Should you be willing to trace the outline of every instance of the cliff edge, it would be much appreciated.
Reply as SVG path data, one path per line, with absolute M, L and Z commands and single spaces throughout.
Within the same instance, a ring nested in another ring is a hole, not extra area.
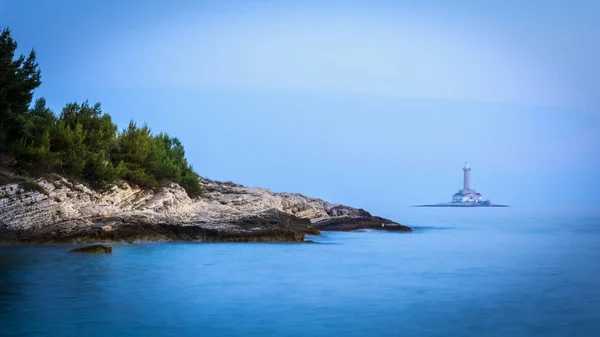
M 366 228 L 407 231 L 412 230 L 388 219 L 373 216 L 364 210 L 336 204 L 294 193 L 275 193 L 265 188 L 252 188 L 237 184 L 201 179 L 206 192 L 200 197 L 190 198 L 182 187 L 174 183 L 155 189 L 142 189 L 121 181 L 105 192 L 94 191 L 82 184 L 77 184 L 55 174 L 49 178 L 35 180 L 41 188 L 25 190 L 23 184 L 15 183 L 0 186 L 0 242 L 105 242 L 118 241 L 135 242 L 144 241 L 265 242 L 303 242 L 305 234 L 320 234 L 319 230 L 352 230 Z

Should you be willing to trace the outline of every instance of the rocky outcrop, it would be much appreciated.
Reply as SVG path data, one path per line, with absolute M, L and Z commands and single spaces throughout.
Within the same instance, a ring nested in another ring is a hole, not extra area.
M 332 204 L 319 199 L 291 193 L 274 193 L 268 189 L 247 187 L 232 183 L 224 183 L 205 179 L 201 182 L 206 190 L 202 197 L 191 199 L 179 185 L 173 184 L 151 190 L 141 189 L 124 182 L 120 182 L 108 190 L 102 192 L 96 191 L 58 176 L 36 180 L 40 188 L 27 190 L 20 184 L 16 183 L 0 186 L 0 241 L 41 242 L 170 241 L 174 240 L 267 242 L 271 241 L 302 242 L 305 234 L 319 234 L 319 229 L 330 230 L 333 223 L 352 223 L 357 226 L 383 222 L 393 224 L 390 220 L 374 217 L 364 210 L 341 205 Z
M 320 220 L 315 223 L 316 228 L 322 231 L 351 231 L 363 229 L 373 229 L 390 231 L 409 232 L 413 231 L 410 227 L 401 225 L 384 218 L 373 216 L 360 216 L 356 217 L 343 216 L 339 217 L 332 217 Z

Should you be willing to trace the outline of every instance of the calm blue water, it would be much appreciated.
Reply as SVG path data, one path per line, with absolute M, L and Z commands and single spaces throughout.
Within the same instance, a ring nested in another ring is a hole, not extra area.
M 419 228 L 412 234 L 376 232 L 352 233 L 328 233 L 316 239 L 323 244 L 155 244 L 115 245 L 113 254 L 105 256 L 66 255 L 69 246 L 0 246 L 0 335 L 7 336 L 497 336 L 600 336 L 600 211 L 589 209 L 443 209 L 401 208 L 395 219 Z

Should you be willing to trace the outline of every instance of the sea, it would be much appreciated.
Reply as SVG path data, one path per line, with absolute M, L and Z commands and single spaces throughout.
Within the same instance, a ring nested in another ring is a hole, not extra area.
M 320 237 L 309 237 L 318 244 L 202 243 L 169 243 L 113 244 L 113 254 L 95 256 L 66 253 L 75 245 L 0 245 L 0 336 L 11 336 L 374 336 L 600 336 L 600 209 L 589 207 L 425 208 L 398 207 L 393 219 L 415 228 L 413 233 L 376 231 L 354 232 L 326 232 Z

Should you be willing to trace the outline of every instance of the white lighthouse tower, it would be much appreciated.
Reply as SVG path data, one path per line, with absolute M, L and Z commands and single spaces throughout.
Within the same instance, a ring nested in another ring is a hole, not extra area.
M 464 167 L 462 168 L 463 172 L 463 188 L 453 195 L 452 200 L 453 203 L 479 203 L 484 201 L 481 194 L 476 192 L 474 189 L 471 189 L 471 165 L 466 161 Z
M 471 172 L 470 164 L 467 162 L 465 162 L 465 166 L 463 168 L 464 173 L 463 182 L 463 192 L 467 192 L 470 190 L 471 174 L 470 176 Z

